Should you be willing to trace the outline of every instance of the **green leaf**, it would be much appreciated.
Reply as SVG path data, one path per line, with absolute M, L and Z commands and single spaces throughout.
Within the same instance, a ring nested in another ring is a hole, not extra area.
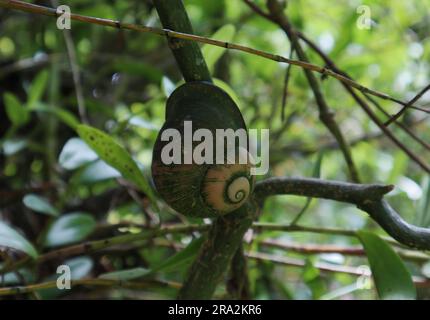
M 33 258 L 37 258 L 38 255 L 36 250 L 33 245 L 20 234 L 12 228 L 6 224 L 0 221 L 0 247 L 4 247 L 11 248 L 16 250 L 21 251 L 27 254 Z
M 23 202 L 26 207 L 30 209 L 39 213 L 45 214 L 53 216 L 58 216 L 59 214 L 58 210 L 51 205 L 48 200 L 44 198 L 34 194 L 28 194 L 23 198 Z
M 409 299 L 416 299 L 416 290 L 411 275 L 399 256 L 397 254 L 389 245 L 378 236 L 372 233 L 363 231 L 358 232 L 359 238 L 362 243 L 367 255 L 377 291 L 381 299 L 387 300 L 396 299 L 400 299 L 404 300 Z
M 84 278 L 89 275 L 94 264 L 92 259 L 90 257 L 84 256 L 80 256 L 65 261 L 61 264 L 65 265 L 69 266 L 69 267 L 71 271 L 71 278 L 72 280 L 76 280 Z
M 72 138 L 67 141 L 62 150 L 59 156 L 59 164 L 64 168 L 68 170 L 73 170 L 96 160 L 98 156 L 82 139 L 76 138 Z
M 3 97 L 4 102 L 6 109 L 6 113 L 12 124 L 18 127 L 25 125 L 29 120 L 29 113 L 28 109 L 24 106 L 14 94 L 6 92 Z
M 160 264 L 156 266 L 151 269 L 139 268 L 135 268 L 124 270 L 106 273 L 99 276 L 99 278 L 117 280 L 122 280 L 127 281 L 149 276 L 154 274 L 154 273 L 163 271 L 166 272 L 174 270 L 178 270 L 179 267 L 187 264 L 192 262 L 197 254 L 203 242 L 205 237 L 201 237 L 194 240 L 185 248 L 179 252 L 169 258 Z
M 170 257 L 160 264 L 152 268 L 150 274 L 163 271 L 166 272 L 174 270 L 177 270 L 179 266 L 185 265 L 193 261 L 205 239 L 205 237 L 203 236 L 199 238 L 194 240 L 185 248 L 179 252 L 174 255 Z
M 80 123 L 78 119 L 74 114 L 67 110 L 57 107 L 52 107 L 39 102 L 40 103 L 36 103 L 33 107 L 32 110 L 40 112 L 44 112 L 49 113 L 55 115 L 58 119 L 71 128 L 75 130 L 76 130 L 76 128 L 79 124 Z
M 107 164 L 102 160 L 98 160 L 93 163 L 89 164 L 79 175 L 79 182 L 87 184 L 88 183 L 93 183 L 110 179 L 117 178 L 121 177 L 121 175 L 118 171 Z
M 33 108 L 37 102 L 39 102 L 41 98 L 45 91 L 48 79 L 48 72 L 49 71 L 45 70 L 39 73 L 33 81 L 30 87 L 29 93 L 28 94 L 27 105 L 29 108 Z
M 310 259 L 306 259 L 306 262 L 302 275 L 303 280 L 312 292 L 312 295 L 313 299 L 319 299 L 326 291 L 326 287 L 324 282 L 320 275 L 320 270 L 314 266 L 314 265 Z
M 221 47 L 212 46 L 205 44 L 202 48 L 202 52 L 205 59 L 210 72 L 213 72 L 214 67 L 219 58 L 222 56 L 226 49 Z M 227 42 L 231 42 L 233 39 L 236 32 L 235 26 L 231 24 L 227 24 L 222 27 L 213 34 L 211 38 L 222 41 Z
M 13 139 L 9 139 L 4 141 L 2 146 L 4 154 L 8 156 L 15 154 L 22 150 L 27 146 L 28 142 L 24 139 L 15 138 Z
M 70 213 L 62 216 L 52 223 L 49 228 L 46 235 L 44 245 L 48 247 L 52 247 L 65 245 L 78 242 L 85 239 L 87 236 L 93 232 L 96 226 L 96 221 L 91 215 L 83 213 L 77 212 L 75 213 Z
M 26 283 L 31 283 L 35 281 L 36 281 L 34 273 L 28 269 L 19 269 L 19 270 L 6 273 L 3 276 L 3 280 L 2 285 L 5 286 L 18 285 L 23 282 L 21 282 L 23 277 Z M 0 264 L 0 270 L 3 268 L 4 264 Z
M 80 256 L 65 261 L 60 264 L 65 265 L 70 268 L 70 272 L 71 280 L 78 280 L 87 277 L 91 271 L 93 267 L 93 262 L 91 258 L 84 256 Z M 62 290 L 55 288 L 42 289 L 36 291 L 39 296 L 44 300 L 50 300 L 58 298 L 58 297 L 67 293 L 67 290 Z M 60 275 L 56 273 L 43 279 L 43 282 L 56 281 Z
M 85 125 L 78 125 L 77 130 L 79 135 L 98 155 L 98 156 L 108 164 L 119 171 L 124 178 L 136 184 L 139 189 L 145 193 L 150 199 L 154 207 L 158 210 L 155 195 L 150 185 L 135 162 L 126 150 L 107 134 L 95 128 Z

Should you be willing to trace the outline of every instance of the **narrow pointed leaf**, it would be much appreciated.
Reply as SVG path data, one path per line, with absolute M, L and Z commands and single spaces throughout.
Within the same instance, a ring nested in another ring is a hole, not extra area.
M 29 108 L 33 108 L 37 102 L 39 102 L 43 95 L 45 91 L 48 80 L 48 71 L 44 70 L 44 71 L 40 72 L 33 81 L 32 80 L 31 86 L 29 91 L 27 104 Z
M 8 92 L 4 94 L 3 98 L 6 110 L 6 113 L 12 124 L 18 127 L 25 125 L 29 120 L 29 113 L 28 109 L 24 106 L 14 94 Z
M 58 216 L 59 214 L 58 210 L 51 205 L 48 201 L 48 200 L 40 196 L 33 194 L 28 194 L 23 198 L 23 202 L 26 207 L 30 209 L 39 213 L 40 213 L 53 216 Z
M 370 232 L 360 231 L 359 233 L 359 238 L 362 243 L 367 255 L 377 291 L 381 299 L 388 300 L 405 300 L 416 299 L 416 290 L 411 275 L 401 259 L 393 249 L 383 240 L 378 236 Z
M 78 242 L 85 239 L 89 235 L 93 232 L 96 226 L 96 221 L 91 215 L 84 213 L 78 212 L 63 215 L 54 222 L 49 228 L 45 238 L 45 246 L 50 247 L 55 247 Z
M 24 252 L 33 258 L 37 258 L 38 255 L 36 250 L 32 244 L 20 234 L 8 225 L 0 221 L 0 247 L 12 248 L 13 249 Z
M 78 125 L 77 130 L 80 137 L 96 152 L 98 156 L 108 164 L 119 171 L 124 178 L 132 182 L 149 197 L 155 208 L 157 208 L 155 195 L 150 185 L 135 162 L 126 150 L 112 138 L 105 133 L 95 128 L 85 125 Z

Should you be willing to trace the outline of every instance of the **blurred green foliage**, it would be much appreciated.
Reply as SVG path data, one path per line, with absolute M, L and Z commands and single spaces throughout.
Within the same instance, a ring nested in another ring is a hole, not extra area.
M 161 203 L 159 213 L 152 210 L 146 197 L 137 191 L 130 192 L 125 181 L 120 179 L 121 167 L 113 168 L 96 155 L 78 136 L 75 130 L 80 120 L 70 61 L 62 32 L 57 29 L 54 19 L 0 9 L 0 237 L 16 233 L 16 242 L 8 247 L 28 254 L 33 257 L 51 247 L 113 236 L 126 232 L 137 232 L 141 224 L 178 223 L 188 220 Z M 164 108 L 167 96 L 183 81 L 165 39 L 154 35 L 72 22 L 71 36 L 75 46 L 88 119 L 91 125 L 106 132 L 133 156 L 129 160 L 148 177 L 153 144 L 164 119 Z M 313 40 L 344 70 L 359 83 L 407 101 L 430 81 L 430 0 L 328 1 L 298 0 L 288 2 L 286 12 L 296 27 Z M 267 128 L 271 130 L 270 176 L 314 176 L 320 150 L 325 153 L 317 175 L 325 179 L 348 180 L 347 167 L 332 137 L 318 119 L 317 106 L 302 71 L 293 66 L 287 94 L 286 119 L 281 121 L 281 108 L 286 66 L 254 56 L 205 45 L 203 50 L 217 84 L 229 92 L 238 103 L 249 128 Z M 396 184 L 396 189 L 386 198 L 406 220 L 430 227 L 430 194 L 428 177 L 401 151 L 383 136 L 335 79 L 320 80 L 323 93 L 348 141 L 356 141 L 350 148 L 363 181 Z M 354 286 L 357 275 L 338 272 L 323 272 L 316 267 L 317 263 L 355 267 L 369 264 L 365 256 L 349 256 L 338 253 L 308 255 L 262 246 L 255 240 L 246 249 L 301 259 L 307 264 L 300 268 L 249 259 L 249 275 L 252 298 L 305 299 L 326 297 L 354 299 L 372 299 L 377 297 L 375 290 L 360 290 Z M 258 16 L 239 0 L 202 1 L 184 0 L 196 34 L 233 42 L 285 56 L 290 54 L 290 45 L 285 34 L 274 24 Z M 84 258 L 79 278 L 138 268 L 149 270 L 161 265 L 179 249 L 191 243 L 196 234 L 171 236 L 123 249 Z M 307 204 L 300 224 L 347 229 L 364 229 L 380 234 L 384 234 L 364 213 L 350 205 L 315 199 Z M 74 13 L 160 27 L 157 15 L 150 1 L 76 0 L 68 3 Z M 286 196 L 269 199 L 260 217 L 261 222 L 290 223 L 305 206 L 307 198 Z M 323 234 L 264 232 L 254 235 L 257 240 L 269 238 L 287 242 L 359 246 L 358 239 Z M 117 298 L 172 298 L 176 290 L 164 289 L 133 293 L 127 290 L 95 291 L 93 296 Z M 426 141 L 430 141 L 430 123 L 420 111 L 411 110 L 400 120 Z M 187 256 L 172 270 L 165 268 L 156 274 L 160 278 L 180 282 L 191 258 Z M 392 131 L 416 153 L 428 162 L 429 153 L 394 125 Z M 40 268 L 22 271 L 33 275 L 28 279 L 52 279 L 59 260 Z M 371 9 L 372 26 L 369 30 L 357 28 L 357 9 L 363 3 Z M 398 105 L 381 100 L 380 104 L 391 115 L 400 109 Z M 420 264 L 407 262 L 411 274 L 422 276 Z M 321 59 L 307 47 L 307 53 L 314 64 L 323 65 Z M 419 102 L 424 105 L 430 102 L 428 93 Z M 12 283 L 17 281 L 12 272 L 5 277 Z M 219 288 L 218 296 L 225 297 L 225 288 Z M 254 1 L 263 8 L 265 1 Z M 375 110 L 382 120 L 386 120 L 384 115 Z M 119 229 L 110 226 L 124 223 Z M 46 0 L 37 4 L 51 5 Z M 80 292 L 71 291 L 69 298 Z M 424 289 L 422 297 L 430 296 Z

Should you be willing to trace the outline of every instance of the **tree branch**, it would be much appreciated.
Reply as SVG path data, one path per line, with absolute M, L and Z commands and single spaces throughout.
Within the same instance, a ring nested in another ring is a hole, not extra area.
M 424 170 L 428 173 L 430 173 L 430 168 L 423 160 L 392 134 L 386 126 L 377 117 L 370 107 L 351 87 L 344 83 L 342 84 L 346 90 L 368 116 L 381 130 L 386 136 L 404 152 L 416 163 Z M 321 57 L 328 66 L 337 72 L 349 78 L 349 75 L 338 68 L 336 64 L 312 41 L 301 32 L 297 31 L 300 38 L 313 50 Z M 395 121 L 395 123 L 411 136 L 415 140 L 427 149 L 428 149 L 428 144 L 424 142 L 414 134 L 411 134 L 411 130 L 405 129 L 405 126 Z M 378 103 L 368 95 L 364 93 L 364 96 L 380 110 L 382 110 Z M 388 115 L 384 110 L 383 112 L 387 117 Z
M 314 74 L 310 71 L 305 69 L 304 72 L 315 98 L 319 111 L 319 118 L 333 136 L 339 145 L 340 149 L 342 152 L 349 171 L 349 175 L 352 181 L 356 182 L 360 182 L 358 171 L 353 160 L 351 151 L 338 124 L 334 119 L 334 115 L 331 111 L 321 91 L 319 83 Z M 284 13 L 277 0 L 269 0 L 268 5 L 271 20 L 278 24 L 286 34 L 291 43 L 292 48 L 296 51 L 300 60 L 309 63 L 309 60 L 300 43 L 297 36 Z
M 71 280 L 71 287 L 80 286 L 95 286 L 114 287 L 118 287 L 134 289 L 146 289 L 152 287 L 166 287 L 170 288 L 179 289 L 181 285 L 175 282 L 162 281 L 158 280 L 144 281 L 130 281 L 114 280 L 106 279 L 97 278 L 93 279 L 89 279 Z M 50 281 L 41 283 L 24 286 L 19 286 L 0 288 L 0 296 L 14 295 L 35 292 L 41 290 L 53 288 L 57 288 L 57 281 Z
M 226 271 L 234 255 L 240 247 L 245 232 L 251 226 L 255 211 L 250 205 L 246 205 L 224 217 L 217 218 L 212 225 L 207 238 L 203 244 L 198 256 L 189 269 L 183 286 L 178 295 L 178 299 L 210 299 Z M 212 81 L 200 49 L 194 41 L 189 45 L 182 42 L 172 41 L 170 46 L 186 81 Z M 192 33 L 191 23 L 181 0 L 154 0 L 157 11 L 165 28 L 173 28 L 178 31 Z M 173 31 L 166 31 L 165 35 L 170 37 Z M 229 48 L 228 44 L 224 42 L 223 47 Z M 209 43 L 214 43 L 214 40 L 209 40 Z
M 356 204 L 362 203 L 369 200 L 376 201 L 380 200 L 387 193 L 393 190 L 394 186 L 390 185 L 370 184 L 358 184 L 309 178 L 278 178 L 276 177 L 267 179 L 257 183 L 255 190 L 255 196 L 258 198 L 264 198 L 271 195 L 288 194 L 292 194 L 301 196 L 321 198 Z
M 281 178 L 270 178 L 257 183 L 255 190 L 255 195 L 258 202 L 262 203 L 267 196 L 285 194 L 321 198 L 353 204 L 370 215 L 388 234 L 401 243 L 410 247 L 425 250 L 430 250 L 430 229 L 415 226 L 408 223 L 383 199 L 384 195 L 393 189 L 393 185 L 365 184 L 356 184 L 315 179 Z
M 388 126 L 393 122 L 397 120 L 400 116 L 404 114 L 404 112 L 417 101 L 429 90 L 430 90 L 430 84 L 429 84 L 425 87 L 413 98 L 396 114 L 388 120 L 385 124 L 387 126 Z
M 261 246 L 290 251 L 306 255 L 319 254 L 334 253 L 338 253 L 343 255 L 352 256 L 366 256 L 366 253 L 362 246 L 343 246 L 328 244 L 311 244 L 307 243 L 305 244 L 281 241 L 276 239 L 266 239 L 258 242 L 258 245 Z M 430 256 L 424 253 L 410 250 L 405 250 L 400 248 L 395 250 L 402 258 L 419 263 L 424 263 L 430 260 Z
M 351 85 L 344 81 L 341 81 L 341 83 L 347 91 L 369 117 L 381 130 L 384 134 L 426 172 L 430 174 L 430 166 L 395 136 L 374 113 L 369 106 L 353 89 L 359 89 Z M 314 43 L 302 33 L 291 26 L 293 32 L 310 46 L 324 61 L 328 67 L 336 73 L 341 75 L 344 77 L 349 79 L 354 82 L 350 76 L 339 69 L 333 61 Z M 272 15 L 266 13 L 260 9 L 254 4 L 250 6 L 251 0 L 244 0 L 246 4 L 248 4 L 253 11 L 265 18 L 273 22 L 278 24 L 278 21 L 272 17 Z M 409 130 L 404 130 L 423 146 L 421 139 L 416 139 L 415 136 L 410 134 Z M 406 107 L 407 103 L 396 99 L 396 102 Z M 368 92 L 360 90 L 366 97 L 369 97 Z M 410 104 L 409 108 L 417 108 Z
M 407 102 L 404 102 L 387 94 L 368 88 L 328 68 L 315 65 L 298 60 L 294 60 L 278 55 L 237 44 L 185 33 L 177 32 L 168 29 L 164 29 L 122 22 L 115 20 L 94 17 L 75 14 L 71 13 L 70 17 L 72 20 L 120 29 L 125 29 L 140 32 L 152 33 L 161 36 L 166 36 L 172 38 L 180 39 L 202 43 L 239 51 L 274 61 L 298 66 L 302 68 L 316 72 L 326 76 L 332 77 L 362 92 L 376 96 L 382 99 L 392 101 L 403 106 L 407 105 Z M 0 7 L 53 17 L 57 17 L 56 9 L 36 5 L 16 0 L 0 0 Z M 411 109 L 416 106 L 410 106 Z
M 202 54 L 201 51 L 196 42 L 185 41 L 183 40 L 168 36 L 169 47 L 174 55 L 185 81 L 207 81 L 212 82 L 210 73 Z M 193 34 L 192 26 L 184 7 L 182 1 L 177 1 L 153 0 L 156 9 L 164 28 L 189 34 Z
M 0 275 L 10 271 L 18 269 L 30 262 L 38 264 L 54 259 L 61 259 L 82 254 L 87 254 L 114 246 L 132 243 L 134 242 L 147 240 L 156 237 L 168 234 L 182 233 L 186 233 L 194 231 L 204 231 L 208 229 L 209 225 L 174 225 L 172 226 L 168 226 L 158 229 L 150 229 L 146 232 L 122 235 L 104 239 L 86 242 L 54 250 L 39 256 L 34 261 L 27 257 L 24 258 L 10 265 L 3 267 L 0 271 Z
M 188 276 L 181 289 L 178 298 L 181 299 L 210 299 L 215 291 L 217 285 L 221 280 L 232 258 L 242 243 L 243 236 L 247 230 L 251 227 L 255 210 L 250 204 L 246 204 L 235 212 L 229 214 L 224 217 L 219 217 L 213 224 L 209 232 L 207 241 L 203 245 L 197 258 L 189 270 Z
M 306 264 L 305 260 L 268 254 L 264 253 L 251 252 L 246 255 L 249 258 L 261 261 L 267 261 L 278 264 L 283 265 L 303 268 Z M 342 273 L 357 276 L 371 276 L 371 272 L 364 272 L 356 267 L 349 266 L 343 265 L 335 265 L 327 263 L 317 262 L 314 266 L 321 271 L 325 272 L 336 273 Z M 414 284 L 419 287 L 423 287 L 428 288 L 430 285 L 430 280 L 420 277 L 413 277 Z

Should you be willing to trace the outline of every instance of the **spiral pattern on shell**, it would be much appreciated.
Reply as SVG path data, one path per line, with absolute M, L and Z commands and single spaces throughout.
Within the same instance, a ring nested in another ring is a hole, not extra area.
M 247 199 L 251 192 L 251 188 L 253 179 L 249 172 L 249 166 L 241 164 L 234 164 L 230 165 L 217 165 L 209 168 L 202 184 L 202 196 L 207 205 L 219 214 L 226 214 L 242 206 Z
M 250 192 L 250 183 L 248 179 L 244 177 L 238 177 L 229 183 L 227 187 L 227 195 L 229 200 L 234 203 L 239 203 L 246 199 L 248 196 Z

